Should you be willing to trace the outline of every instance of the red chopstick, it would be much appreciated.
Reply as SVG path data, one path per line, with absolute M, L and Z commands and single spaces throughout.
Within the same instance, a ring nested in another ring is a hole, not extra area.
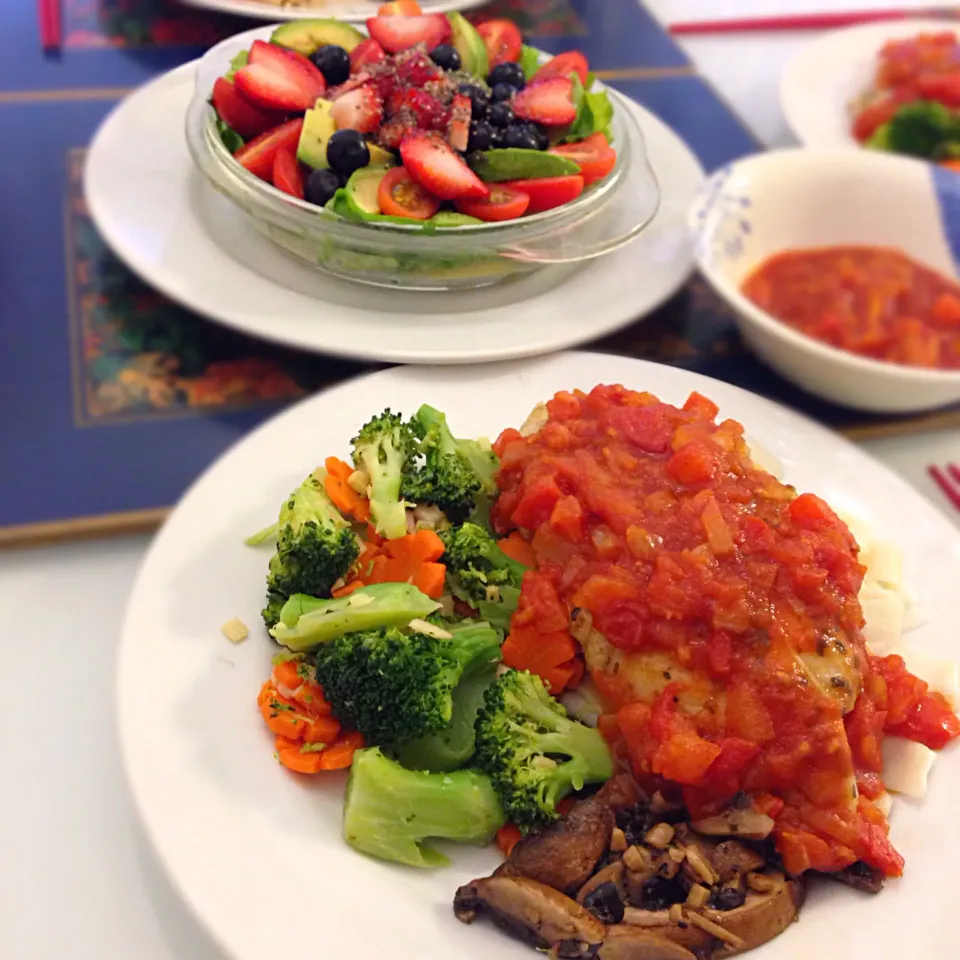
M 60 48 L 62 39 L 62 33 L 60 0 L 37 0 L 37 6 L 42 46 L 45 50 Z
M 915 10 L 884 10 L 784 15 L 724 20 L 679 22 L 669 25 L 669 33 L 676 35 L 739 33 L 766 31 L 795 31 L 831 29 L 868 23 L 894 21 L 943 14 L 944 10 Z

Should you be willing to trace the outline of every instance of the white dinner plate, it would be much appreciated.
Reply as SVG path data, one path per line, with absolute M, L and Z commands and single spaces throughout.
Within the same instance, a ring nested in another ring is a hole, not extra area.
M 465 927 L 452 916 L 452 898 L 458 885 L 489 872 L 500 860 L 495 850 L 451 846 L 452 867 L 426 872 L 366 859 L 340 840 L 343 776 L 298 780 L 279 766 L 255 702 L 276 650 L 259 622 L 269 550 L 244 547 L 243 538 L 271 521 L 284 497 L 327 455 L 345 455 L 356 427 L 386 406 L 410 414 L 424 401 L 445 410 L 456 434 L 491 436 L 521 423 L 535 404 L 561 390 L 618 382 L 680 405 L 693 389 L 706 394 L 784 465 L 785 481 L 825 497 L 836 509 L 857 514 L 903 549 L 906 580 L 918 590 L 926 622 L 910 639 L 940 657 L 956 656 L 956 594 L 960 576 L 960 534 L 908 484 L 840 437 L 792 412 L 735 387 L 683 370 L 631 359 L 577 352 L 507 364 L 452 368 L 393 368 L 346 383 L 298 404 L 243 439 L 194 484 L 155 539 L 137 579 L 125 617 L 118 664 L 118 720 L 123 760 L 137 809 L 158 857 L 187 905 L 232 960 L 315 960 L 320 956 L 362 960 L 535 960 L 536 954 L 483 922 Z M 943 958 L 956 957 L 954 866 L 960 856 L 960 818 L 956 817 L 960 761 L 953 749 L 934 767 L 928 797 L 920 804 L 897 800 L 892 816 L 892 839 L 906 859 L 906 874 L 875 898 L 827 882 L 815 888 L 796 925 L 752 956 L 774 960 Z M 251 626 L 251 638 L 234 647 L 220 633 L 220 625 L 235 616 Z
M 309 18 L 334 18 L 351 22 L 362 22 L 375 15 L 381 0 L 301 0 L 300 4 L 288 2 L 268 2 L 264 0 L 180 0 L 190 6 L 240 16 L 276 21 Z M 425 13 L 431 13 L 469 10 L 483 4 L 487 0 L 420 0 L 420 5 Z
M 828 33 L 802 49 L 786 67 L 781 78 L 780 93 L 781 107 L 791 131 L 803 145 L 814 147 L 859 146 L 851 131 L 853 115 L 850 106 L 872 85 L 878 54 L 887 41 L 908 38 L 924 32 L 960 31 L 947 20 L 912 19 L 908 20 L 857 26 Z
M 193 92 L 195 64 L 188 64 L 146 85 L 120 104 L 99 129 L 87 155 L 84 186 L 91 217 L 109 245 L 132 270 L 161 292 L 199 314 L 243 332 L 302 349 L 362 359 L 407 363 L 467 363 L 531 356 L 586 342 L 628 325 L 654 310 L 681 287 L 692 270 L 692 249 L 686 222 L 687 211 L 704 176 L 701 166 L 685 144 L 653 114 L 633 103 L 663 195 L 655 221 L 634 241 L 619 251 L 579 266 L 550 266 L 523 278 L 480 290 L 424 293 L 380 289 L 327 276 L 286 255 L 255 230 L 249 229 L 232 203 L 210 188 L 194 168 L 184 138 L 185 111 Z

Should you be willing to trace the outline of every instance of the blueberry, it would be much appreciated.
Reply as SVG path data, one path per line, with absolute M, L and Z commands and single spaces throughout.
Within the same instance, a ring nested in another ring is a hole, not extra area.
M 508 84 L 500 83 L 492 87 L 489 100 L 493 103 L 503 102 L 512 99 L 516 92 L 516 89 Z
M 531 122 L 528 126 L 533 136 L 537 143 L 537 150 L 546 150 L 550 145 L 549 137 L 546 131 L 540 126 Z
M 508 103 L 502 102 L 492 104 L 488 112 L 488 120 L 493 126 L 501 128 L 507 127 L 514 119 L 514 113 L 512 108 Z
M 471 123 L 468 145 L 468 150 L 471 151 L 477 150 L 482 151 L 491 149 L 494 144 L 494 138 L 495 132 L 490 123 L 484 120 L 478 120 Z
M 330 138 L 327 145 L 327 160 L 331 169 L 336 173 L 347 177 L 356 170 L 368 165 L 370 161 L 370 153 L 368 145 L 359 132 L 349 129 L 343 129 L 335 132 Z
M 336 192 L 340 185 L 337 175 L 330 170 L 312 170 L 306 179 L 304 187 L 305 199 L 309 202 L 321 206 L 325 206 Z
M 337 45 L 325 45 L 317 49 L 310 58 L 323 75 L 328 85 L 332 86 L 344 83 L 350 77 L 351 64 L 348 52 L 343 48 Z
M 452 45 L 446 44 L 439 45 L 431 52 L 430 57 L 435 64 L 443 70 L 450 71 L 455 71 L 461 69 L 461 58 L 457 50 Z
M 529 124 L 519 124 L 515 123 L 504 130 L 503 137 L 503 146 L 510 148 L 518 148 L 534 150 L 539 149 L 538 144 L 538 139 Z
M 523 89 L 526 82 L 524 72 L 518 63 L 506 62 L 495 67 L 489 74 L 487 78 L 488 85 L 493 87 L 499 84 L 506 84 L 517 90 Z
M 473 119 L 477 120 L 483 118 L 486 114 L 490 100 L 489 95 L 486 90 L 472 84 L 462 84 L 459 88 L 460 92 L 466 94 L 471 100 L 472 115 Z

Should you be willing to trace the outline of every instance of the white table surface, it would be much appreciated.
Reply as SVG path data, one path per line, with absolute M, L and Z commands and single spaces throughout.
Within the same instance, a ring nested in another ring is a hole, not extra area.
M 120 768 L 113 718 L 113 662 L 125 600 L 149 540 L 141 537 L 0 553 L 0 607 L 4 612 L 4 635 L 0 643 L 0 674 L 10 697 L 0 722 L 0 781 L 4 785 L 0 826 L 0 957 L 4 960 L 224 960 L 179 901 L 155 863 L 136 822 Z M 777 74 L 783 62 L 809 35 L 805 37 L 762 37 L 689 40 L 687 46 L 692 58 L 764 140 L 774 145 L 789 141 L 777 107 Z M 883 0 L 653 0 L 649 4 L 665 22 L 819 9 L 877 8 Z M 863 445 L 937 502 L 945 503 L 925 474 L 926 464 L 960 460 L 960 430 L 875 442 Z M 929 0 L 915 6 L 936 6 Z

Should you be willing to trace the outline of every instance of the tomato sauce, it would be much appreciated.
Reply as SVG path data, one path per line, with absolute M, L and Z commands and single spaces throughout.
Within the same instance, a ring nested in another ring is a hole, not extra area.
M 861 142 L 868 140 L 878 128 L 891 119 L 900 107 L 907 103 L 925 100 L 941 103 L 949 108 L 960 108 L 960 45 L 954 32 L 946 31 L 933 34 L 920 34 L 914 37 L 887 43 L 880 52 L 873 86 L 856 112 L 852 133 Z
M 832 247 L 784 251 L 763 262 L 744 282 L 741 290 L 750 301 L 792 328 L 828 344 L 869 358 L 905 365 L 952 370 L 960 369 L 960 286 L 893 249 L 868 247 Z
M 609 713 L 601 726 L 640 777 L 677 783 L 694 814 L 709 811 L 743 790 L 776 821 L 775 837 L 791 871 L 834 870 L 861 859 L 895 876 L 903 863 L 887 839 L 885 819 L 856 785 L 859 777 L 869 789 L 879 780 L 878 754 L 869 749 L 885 736 L 891 698 L 897 699 L 896 732 L 938 745 L 960 734 L 958 719 L 899 665 L 876 666 L 865 650 L 858 593 L 864 572 L 852 534 L 823 501 L 785 485 L 753 464 L 739 422 L 716 422 L 717 406 L 693 393 L 681 409 L 619 386 L 597 386 L 590 393 L 560 393 L 547 403 L 550 420 L 530 437 L 507 429 L 494 446 L 502 461 L 493 523 L 503 533 L 519 528 L 531 542 L 538 570 L 523 587 L 527 606 L 541 604 L 554 629 L 558 601 L 577 619 L 590 616 L 590 636 L 578 630 L 592 678 L 607 702 Z M 658 663 L 656 678 L 644 670 Z

